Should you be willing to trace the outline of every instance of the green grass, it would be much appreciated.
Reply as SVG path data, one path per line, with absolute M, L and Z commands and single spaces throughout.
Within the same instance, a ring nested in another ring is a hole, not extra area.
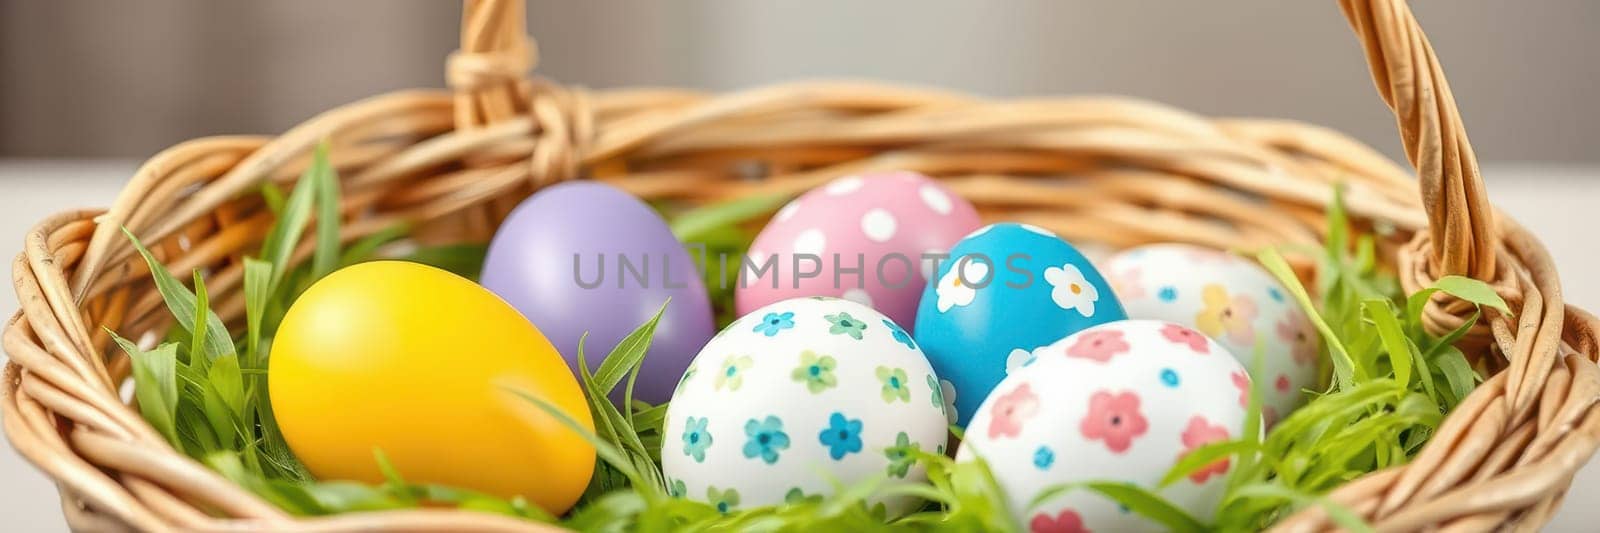
M 1303 506 L 1320 505 L 1342 526 L 1352 530 L 1368 530 L 1352 513 L 1329 503 L 1320 496 L 1359 476 L 1410 461 L 1438 428 L 1445 415 L 1461 401 L 1481 379 L 1452 343 L 1478 319 L 1476 313 L 1457 331 L 1438 339 L 1427 334 L 1421 324 L 1422 306 L 1430 295 L 1441 290 L 1463 300 L 1509 312 L 1504 302 L 1483 282 L 1453 276 L 1440 279 L 1435 286 L 1404 299 L 1393 276 L 1377 267 L 1374 242 L 1372 235 L 1351 236 L 1337 188 L 1329 214 L 1328 238 L 1322 249 L 1301 251 L 1318 260 L 1317 299 L 1298 281 L 1278 249 L 1261 250 L 1256 256 L 1264 267 L 1282 282 L 1319 329 L 1330 377 L 1328 389 L 1313 392 L 1313 397 L 1264 436 L 1248 427 L 1241 439 L 1217 442 L 1200 448 L 1174 466 L 1164 480 L 1170 484 L 1218 458 L 1230 457 L 1235 461 L 1213 529 L 1228 531 L 1259 530 Z M 1253 397 L 1249 407 L 1252 420 L 1260 413 L 1260 404 Z M 1260 365 L 1259 347 L 1254 361 Z
M 786 195 L 765 195 L 681 210 L 665 204 L 654 206 L 669 219 L 672 232 L 682 243 L 688 243 L 688 253 L 701 273 L 703 281 L 716 314 L 717 327 L 724 327 L 737 318 L 734 313 L 734 290 L 739 281 L 738 276 L 742 263 L 755 234 L 748 223 L 779 208 L 792 197 Z
M 267 397 L 266 370 L 272 335 L 291 302 L 313 282 L 341 266 L 377 258 L 388 245 L 404 238 L 408 228 L 395 227 L 343 246 L 339 243 L 338 178 L 321 146 L 311 166 L 287 195 L 271 184 L 261 192 L 278 218 L 257 255 L 244 260 L 245 331 L 232 337 L 210 306 L 202 276 L 195 271 L 191 289 L 166 270 L 132 233 L 126 233 L 146 262 L 175 323 L 161 343 L 147 351 L 112 333 L 131 358 L 139 413 L 174 446 L 291 514 L 314 515 L 438 505 L 502 514 L 588 531 L 853 531 L 1020 531 L 1007 509 L 1006 496 L 983 460 L 962 463 L 917 449 L 904 449 L 928 472 L 926 484 L 888 484 L 883 477 L 837 488 L 832 495 L 801 497 L 783 505 L 747 508 L 726 515 L 710 504 L 686 498 L 662 475 L 658 458 L 666 406 L 632 401 L 631 389 L 661 313 L 625 338 L 592 373 L 581 363 L 580 379 L 595 421 L 592 433 L 533 395 L 511 389 L 588 438 L 601 459 L 588 489 L 573 510 L 557 518 L 521 499 L 507 500 L 469 490 L 408 482 L 377 449 L 373 455 L 388 479 L 380 485 L 314 479 L 283 441 Z M 1439 339 L 1424 333 L 1420 317 L 1423 302 L 1436 291 L 1505 311 L 1505 305 L 1484 283 L 1452 276 L 1410 298 L 1403 298 L 1393 277 L 1378 267 L 1372 235 L 1352 235 L 1337 199 L 1329 213 L 1329 238 L 1321 249 L 1287 250 L 1316 258 L 1319 275 L 1311 292 L 1295 278 L 1279 250 L 1261 250 L 1256 256 L 1310 315 L 1322 337 L 1328 386 L 1265 435 L 1259 430 L 1261 405 L 1252 393 L 1245 438 L 1208 444 L 1171 467 L 1167 484 L 1224 457 L 1233 461 L 1225 495 L 1212 523 L 1204 523 L 1161 499 L 1153 490 L 1105 479 L 1060 485 L 1035 499 L 1036 506 L 1069 491 L 1091 490 L 1175 531 L 1255 531 L 1304 506 L 1319 505 L 1348 530 L 1368 529 L 1355 515 L 1322 499 L 1328 491 L 1358 476 L 1411 460 L 1445 416 L 1481 379 L 1452 343 L 1471 323 Z M 780 206 L 785 198 L 760 198 L 691 210 L 671 217 L 679 238 L 705 244 L 711 258 L 725 252 L 734 263 L 721 265 L 733 274 L 752 236 L 745 223 Z M 483 259 L 483 244 L 424 248 L 402 257 L 475 277 Z M 867 503 L 888 496 L 911 496 L 927 502 L 920 510 L 896 518 Z M 708 268 L 707 286 L 720 310 L 731 309 L 731 285 L 722 288 L 716 268 Z M 290 265 L 290 256 L 313 220 L 314 253 L 306 265 Z M 606 398 L 617 386 L 625 387 L 627 407 L 619 409 Z

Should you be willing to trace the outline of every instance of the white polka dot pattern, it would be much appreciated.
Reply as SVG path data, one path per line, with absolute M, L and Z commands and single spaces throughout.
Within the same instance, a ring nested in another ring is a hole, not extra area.
M 925 253 L 943 254 L 962 235 L 980 226 L 975 207 L 931 178 L 912 172 L 883 172 L 839 178 L 807 192 L 780 208 L 750 246 L 766 252 L 776 267 L 762 272 L 743 268 L 735 292 L 735 310 L 741 314 L 784 299 L 807 296 L 847 297 L 846 290 L 859 289 L 858 301 L 870 301 L 872 307 L 902 324 L 914 323 L 921 292 L 927 283 L 928 262 L 923 259 Z
M 862 218 L 861 222 L 862 230 L 868 238 L 876 242 L 886 242 L 894 236 L 897 224 L 895 218 L 889 211 L 879 208 L 875 208 L 867 212 Z
M 953 206 L 949 197 L 936 186 L 930 185 L 925 185 L 919 188 L 919 195 L 923 202 L 932 210 L 942 215 L 946 215 L 950 213 Z
M 845 195 L 859 190 L 864 184 L 864 180 L 858 176 L 848 176 L 834 180 L 825 186 L 825 191 L 830 194 L 835 195 Z
M 819 256 L 822 254 L 826 245 L 826 238 L 820 229 L 810 229 L 802 232 L 797 236 L 793 244 L 793 249 L 796 254 L 807 254 Z

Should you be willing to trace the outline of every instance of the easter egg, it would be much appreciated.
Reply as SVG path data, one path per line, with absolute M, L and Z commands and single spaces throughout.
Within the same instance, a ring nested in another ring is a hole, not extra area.
M 840 299 L 813 297 L 790 299 L 762 307 L 732 323 L 707 344 L 683 376 L 667 411 L 660 457 L 672 494 L 712 503 L 724 510 L 774 504 L 831 493 L 836 481 L 846 486 L 885 474 L 893 484 L 923 480 L 924 473 L 907 452 L 911 448 L 942 454 L 947 438 L 943 399 L 936 375 L 910 335 L 884 315 L 863 305 Z M 880 501 L 895 513 L 907 510 L 912 501 L 902 498 Z
M 1113 287 L 1131 318 L 1166 320 L 1194 328 L 1222 343 L 1252 373 L 1256 341 L 1261 343 L 1263 359 L 1260 375 L 1251 376 L 1263 382 L 1263 412 L 1270 425 L 1305 401 L 1304 389 L 1317 388 L 1319 337 L 1306 315 L 1277 280 L 1250 259 L 1210 249 L 1180 244 L 1145 245 L 1124 251 L 1103 263 Z
M 586 428 L 593 428 L 588 404 L 566 365 L 546 338 L 504 301 L 468 280 L 431 266 L 397 261 L 379 261 L 353 265 L 334 272 L 310 286 L 288 309 L 271 344 L 267 381 L 274 414 L 292 451 L 318 479 L 384 483 L 374 451 L 379 449 L 408 482 L 451 485 L 506 497 L 521 496 L 553 513 L 562 513 L 580 497 L 592 474 L 596 452 L 583 437 L 513 390 L 542 399 Z
M 840 297 L 873 307 L 901 325 L 912 326 L 929 265 L 964 234 L 980 226 L 976 211 L 971 204 L 932 179 L 914 172 L 892 172 L 858 176 L 842 177 L 797 198 L 778 211 L 752 243 L 735 294 L 735 310 L 742 315 L 774 302 L 801 296 Z
M 634 398 L 657 404 L 670 396 L 678 376 L 715 330 L 709 298 L 695 264 L 660 216 L 644 203 L 614 187 L 596 182 L 568 182 L 544 189 L 519 205 L 501 225 L 488 248 L 480 283 L 509 302 L 545 333 L 575 370 L 582 339 L 589 368 L 594 371 L 618 342 L 647 320 L 669 299 L 635 383 Z M 624 390 L 619 386 L 611 396 L 620 399 Z
M 1031 531 L 1127 531 L 1162 530 L 1158 525 L 1119 508 L 1117 503 L 1086 489 L 1073 490 L 1028 507 L 1046 489 L 1069 483 L 1095 481 L 1130 483 L 1149 489 L 1200 520 L 1208 520 L 1224 492 L 1230 462 L 1225 459 L 1205 466 L 1157 492 L 1161 480 L 1180 457 L 1205 444 L 1236 438 L 1245 430 L 1248 379 L 1242 367 L 1220 344 L 1184 326 L 1162 321 L 1130 320 L 1094 326 L 1038 350 L 1034 361 L 1011 372 L 977 408 L 958 451 L 957 462 L 980 456 L 987 461 L 1016 519 Z
M 947 391 L 954 399 L 953 423 L 964 425 L 976 407 L 1009 370 L 1034 357 L 1033 351 L 1087 327 L 1127 317 L 1106 281 L 1080 252 L 1048 230 L 1027 224 L 1003 223 L 983 227 L 955 244 L 922 295 L 915 335 L 938 374 L 949 382 Z

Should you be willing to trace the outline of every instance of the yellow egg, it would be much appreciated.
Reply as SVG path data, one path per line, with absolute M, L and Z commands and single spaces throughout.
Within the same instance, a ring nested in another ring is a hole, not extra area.
M 592 474 L 596 451 L 581 437 L 533 403 L 506 390 L 520 390 L 545 400 L 592 431 L 591 413 L 572 372 L 545 336 L 503 300 L 468 280 L 434 267 L 395 261 L 361 263 L 336 271 L 311 286 L 288 310 L 271 345 L 268 376 L 272 407 L 290 447 L 311 472 L 321 479 L 383 482 L 373 451 L 380 448 L 407 482 L 444 484 L 509 497 L 520 495 L 554 513 L 566 511 L 583 492 Z

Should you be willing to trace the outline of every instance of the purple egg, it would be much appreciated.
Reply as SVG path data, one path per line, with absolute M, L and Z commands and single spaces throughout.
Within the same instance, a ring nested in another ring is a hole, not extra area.
M 587 332 L 584 354 L 592 371 L 623 338 L 646 321 L 670 298 L 640 371 L 633 397 L 656 404 L 668 400 L 686 367 L 715 331 L 709 298 L 694 262 L 662 218 L 645 203 L 614 187 L 596 182 L 568 182 L 544 189 L 521 203 L 500 226 L 488 249 L 480 283 L 512 304 L 553 343 L 574 370 L 577 365 L 579 339 Z M 611 395 L 620 401 L 626 380 Z

